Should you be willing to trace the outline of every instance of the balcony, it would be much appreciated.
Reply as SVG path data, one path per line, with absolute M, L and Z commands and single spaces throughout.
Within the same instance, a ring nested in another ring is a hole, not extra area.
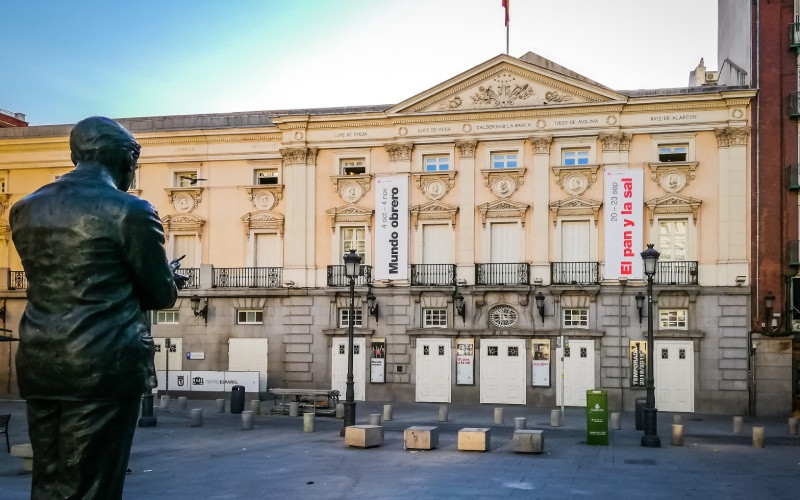
M 282 267 L 246 267 L 244 268 L 215 268 L 213 278 L 213 287 L 222 288 L 278 288 L 282 286 Z
M 599 262 L 551 262 L 551 283 L 555 285 L 582 285 L 597 284 L 600 282 L 599 275 Z
M 327 267 L 327 286 L 332 287 L 340 287 L 349 286 L 349 280 L 345 273 L 345 265 L 333 265 Z M 355 285 L 362 286 L 366 285 L 372 282 L 371 273 L 371 266 L 367 265 L 360 265 L 360 275 L 356 277 Z
M 657 263 L 656 274 L 654 278 L 654 283 L 662 285 L 697 285 L 698 265 L 697 261 L 662 261 Z
M 530 283 L 529 274 L 530 265 L 526 263 L 487 263 L 485 264 L 475 264 L 475 271 L 476 285 L 527 285 Z
M 800 118 L 800 93 L 794 92 L 789 94 L 789 114 L 790 118 Z
M 179 274 L 186 276 L 188 280 L 182 289 L 199 289 L 200 277 L 200 268 L 180 268 L 178 271 Z
M 11 290 L 25 290 L 28 288 L 28 284 L 26 276 L 25 271 L 10 271 L 8 289 Z
M 411 264 L 411 285 L 434 286 L 445 286 L 450 285 L 454 286 L 456 283 L 456 265 L 452 264 Z
M 789 44 L 790 48 L 797 50 L 800 48 L 800 23 L 793 23 L 788 25 Z

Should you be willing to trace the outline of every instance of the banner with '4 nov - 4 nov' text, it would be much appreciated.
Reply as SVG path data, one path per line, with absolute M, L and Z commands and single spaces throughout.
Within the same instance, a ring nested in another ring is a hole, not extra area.
M 640 255 L 643 248 L 643 173 L 641 169 L 632 170 L 606 170 L 604 176 L 605 186 L 604 212 L 605 242 L 605 263 L 604 278 L 609 279 L 625 278 L 630 279 L 641 279 L 643 275 L 643 263 Z
M 409 229 L 408 210 L 409 180 L 407 175 L 376 176 L 375 207 L 375 250 L 373 275 L 374 279 L 407 280 L 408 264 L 408 239 Z

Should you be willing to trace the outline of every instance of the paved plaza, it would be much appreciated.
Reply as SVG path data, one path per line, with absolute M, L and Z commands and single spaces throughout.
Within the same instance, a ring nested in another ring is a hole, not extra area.
M 550 410 L 524 407 L 505 407 L 504 425 L 494 425 L 494 406 L 450 405 L 448 423 L 438 422 L 439 404 L 394 403 L 393 420 L 384 422 L 384 445 L 373 449 L 348 448 L 339 434 L 343 421 L 328 417 L 316 417 L 314 433 L 304 433 L 302 416 L 256 415 L 254 430 L 241 430 L 241 415 L 216 412 L 215 401 L 189 401 L 188 408 L 204 409 L 203 427 L 189 427 L 189 410 L 180 410 L 174 399 L 167 410 L 156 410 L 158 427 L 137 429 L 125 489 L 125 498 L 203 499 L 272 498 L 558 498 L 585 497 L 608 498 L 744 498 L 796 499 L 800 497 L 800 437 L 788 435 L 786 419 L 744 418 L 743 433 L 734 436 L 731 417 L 683 414 L 684 446 L 671 446 L 672 413 L 659 414 L 659 434 L 663 443 L 660 449 L 643 449 L 639 443 L 642 432 L 634 430 L 634 413 L 623 413 L 621 430 L 610 431 L 609 447 L 586 446 L 585 409 L 567 408 L 563 427 L 550 427 Z M 29 499 L 30 475 L 23 472 L 20 460 L 0 451 L 0 499 Z M 544 453 L 540 455 L 515 454 L 510 447 L 515 417 L 526 416 L 528 429 L 544 429 Z M 429 451 L 403 450 L 403 430 L 415 424 L 439 427 L 439 448 Z M 457 432 L 464 427 L 491 427 L 491 450 L 485 453 L 457 451 Z M 0 414 L 11 413 L 10 436 L 12 445 L 28 442 L 24 402 L 7 398 L 0 401 Z M 368 423 L 370 413 L 383 413 L 383 402 L 357 403 L 357 423 Z M 765 426 L 766 448 L 756 449 L 751 446 L 752 426 Z M 264 401 L 261 407 L 267 412 L 273 402 Z

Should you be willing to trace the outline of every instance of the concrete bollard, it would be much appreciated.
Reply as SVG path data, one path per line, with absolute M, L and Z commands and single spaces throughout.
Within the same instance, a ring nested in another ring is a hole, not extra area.
M 439 412 L 438 421 L 441 422 L 447 422 L 448 420 L 448 415 L 449 409 L 448 405 L 442 403 L 439 407 Z
M 161 395 L 160 400 L 159 409 L 167 409 L 169 404 L 170 396 L 168 395 Z
M 765 436 L 764 427 L 753 427 L 752 432 L 752 448 L 765 448 Z
M 733 419 L 733 425 L 732 432 L 735 434 L 739 434 L 742 432 L 743 418 L 742 416 L 734 416 Z
M 390 404 L 385 404 L 383 407 L 383 420 L 386 421 L 391 421 L 392 419 L 392 405 Z
M 502 408 L 496 408 L 498 407 L 494 408 L 494 424 L 497 425 L 503 425 L 504 421 L 504 409 Z
M 254 415 L 258 415 L 261 413 L 260 410 L 260 400 L 255 399 L 257 400 L 251 400 L 250 403 L 250 411 L 252 411 Z
M 788 434 L 791 435 L 798 435 L 798 418 L 793 417 L 789 417 L 791 418 L 788 418 Z
M 682 424 L 682 415 L 680 414 L 675 413 L 674 415 L 673 413 L 673 424 Z
M 552 409 L 551 412 L 550 423 L 551 427 L 558 427 L 562 425 L 561 412 L 559 409 Z
M 683 446 L 683 424 L 672 424 L 672 446 Z
M 315 413 L 311 412 L 305 412 L 303 415 L 303 428 L 304 432 L 309 433 L 313 433 L 315 425 Z
M 289 405 L 289 416 L 292 417 L 298 417 L 299 415 L 299 402 L 290 402 Z
M 527 426 L 526 425 L 526 418 L 524 417 L 515 417 L 514 421 L 515 423 L 515 430 L 526 430 Z
M 223 413 L 225 412 L 226 400 L 224 399 L 216 399 L 216 409 L 217 413 Z
M 188 409 L 188 398 L 183 396 L 178 398 L 178 403 L 179 409 L 184 410 Z
M 611 412 L 610 415 L 610 428 L 613 430 L 620 430 L 621 428 L 621 424 L 620 413 L 618 412 Z
M 382 415 L 380 414 L 370 414 L 369 417 L 369 425 L 381 426 L 381 419 Z
M 344 417 L 344 404 L 342 403 L 337 403 L 335 417 L 338 419 L 343 419 Z
M 242 411 L 241 418 L 241 430 L 252 430 L 254 426 L 253 412 L 249 410 L 245 410 L 247 411 Z
M 190 413 L 190 427 L 201 427 L 203 422 L 203 409 L 192 409 Z

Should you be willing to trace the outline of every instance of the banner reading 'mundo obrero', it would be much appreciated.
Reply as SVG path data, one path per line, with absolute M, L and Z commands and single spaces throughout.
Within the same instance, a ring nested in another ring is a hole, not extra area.
M 643 247 L 643 170 L 606 170 L 605 175 L 605 265 L 604 278 L 609 279 L 625 278 L 632 279 L 641 279 L 643 275 L 643 263 L 640 255 Z
M 408 217 L 408 198 L 409 180 L 407 175 L 376 176 L 375 209 L 375 267 L 373 275 L 374 279 L 381 279 L 402 280 L 407 279 L 409 222 Z

